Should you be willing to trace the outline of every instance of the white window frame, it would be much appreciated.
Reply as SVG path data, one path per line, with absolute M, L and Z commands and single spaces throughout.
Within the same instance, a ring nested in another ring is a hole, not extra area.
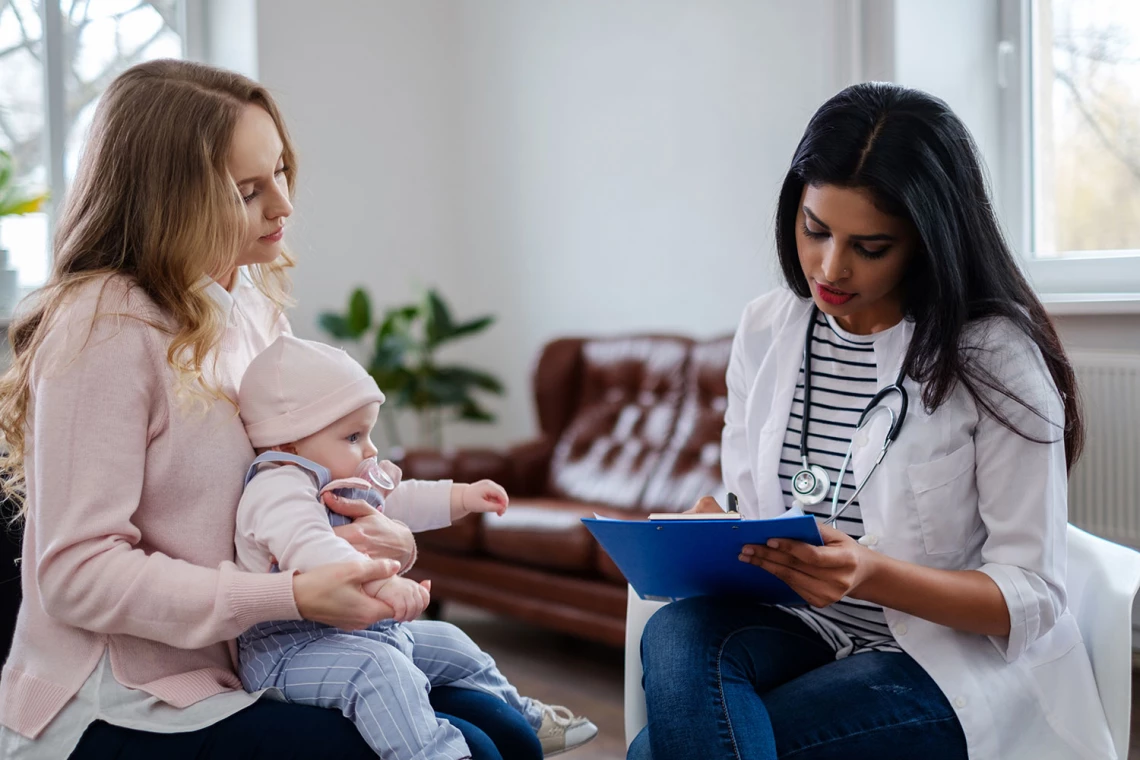
M 1000 151 L 997 200 L 1011 244 L 1021 257 L 1023 266 L 1038 292 L 1054 300 L 1064 300 L 1064 296 L 1071 295 L 1076 299 L 1098 294 L 1140 301 L 1140 249 L 1111 255 L 1083 254 L 1058 258 L 1038 258 L 1033 255 L 1034 209 L 1032 102 L 1032 0 L 1001 0 L 999 14 L 998 70 Z

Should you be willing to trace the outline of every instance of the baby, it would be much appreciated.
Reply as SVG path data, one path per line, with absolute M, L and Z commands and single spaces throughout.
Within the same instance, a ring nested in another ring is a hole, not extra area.
M 400 479 L 398 467 L 376 461 L 377 451 L 369 439 L 384 397 L 373 379 L 345 351 L 284 335 L 253 360 L 241 382 L 238 401 L 246 432 L 259 455 L 249 469 L 236 520 L 237 564 L 245 571 L 266 572 L 276 568 L 303 572 L 321 564 L 368 559 L 332 531 L 337 517 L 321 504 L 325 492 L 368 500 L 387 517 L 405 523 L 413 532 L 440 528 L 468 512 L 504 512 L 508 497 L 500 486 L 488 480 L 470 485 Z M 456 626 L 438 621 L 413 621 L 428 605 L 428 586 L 397 576 L 365 586 L 365 591 L 390 605 L 397 616 L 360 631 L 347 631 L 308 621 L 286 621 L 258 624 L 239 637 L 240 676 L 247 691 L 277 688 L 288 701 L 338 709 L 351 720 L 379 756 L 396 760 L 434 760 L 471 757 L 460 730 L 436 716 L 427 696 L 432 687 L 445 685 L 496 694 L 534 726 L 546 756 L 575 748 L 596 736 L 596 726 L 566 709 L 520 696 L 484 652 Z

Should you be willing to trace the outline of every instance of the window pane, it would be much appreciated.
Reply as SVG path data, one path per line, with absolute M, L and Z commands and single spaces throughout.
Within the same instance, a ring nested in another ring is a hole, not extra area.
M 12 0 L 0 5 L 0 133 L 0 148 L 12 154 L 16 171 L 16 182 L 29 190 L 46 189 L 48 178 L 43 151 L 44 113 L 44 81 L 42 33 L 38 3 L 34 0 Z M 9 250 L 8 267 L 18 270 L 20 286 L 40 285 L 46 277 L 47 245 L 47 214 L 38 213 L 0 219 L 0 246 Z
M 65 171 L 68 182 L 73 179 L 86 135 L 91 123 L 97 101 L 103 90 L 118 74 L 136 63 L 157 58 L 180 58 L 184 54 L 181 36 L 181 0 L 152 0 L 146 3 L 135 0 L 59 0 L 64 21 L 65 49 L 72 52 L 72 59 L 64 65 L 65 76 L 67 133 L 65 152 Z
M 58 127 L 65 135 L 64 170 L 67 182 L 72 181 L 98 99 L 115 76 L 136 63 L 162 57 L 183 57 L 181 32 L 182 0 L 59 0 L 63 24 L 64 115 Z M 0 0 L 0 148 L 12 152 L 21 182 L 30 189 L 47 188 L 51 175 L 45 159 L 46 129 L 43 58 L 45 50 L 41 20 L 42 0 Z M 10 265 L 18 269 L 20 287 L 39 287 L 46 279 L 49 267 L 49 220 L 44 213 L 0 220 L 0 246 L 9 249 Z M 51 188 L 55 197 L 62 197 L 65 188 Z
M 1038 0 L 1033 3 L 1033 95 L 1034 251 L 1038 257 L 1105 255 L 1140 249 L 1140 4 L 1134 0 Z

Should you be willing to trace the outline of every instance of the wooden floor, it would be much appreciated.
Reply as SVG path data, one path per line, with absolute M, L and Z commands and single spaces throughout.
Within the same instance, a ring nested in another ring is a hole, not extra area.
M 458 625 L 495 658 L 503 672 L 522 693 L 548 703 L 567 705 L 575 712 L 589 716 L 599 728 L 599 737 L 578 751 L 564 756 L 569 760 L 624 760 L 625 750 L 622 704 L 623 698 L 623 653 L 613 648 L 590 644 L 508 619 L 494 617 L 473 608 L 450 604 L 444 607 L 443 618 Z M 1129 760 L 1140 760 L 1140 710 L 1133 708 Z M 1133 669 L 1133 694 L 1140 693 L 1140 670 Z
M 623 713 L 623 653 L 615 648 L 592 644 L 512 620 L 494 617 L 473 608 L 447 603 L 443 610 L 443 619 L 460 626 L 486 651 L 493 656 L 503 673 L 521 693 L 549 704 L 563 704 L 576 713 L 588 716 L 599 728 L 599 736 L 577 751 L 561 756 L 571 760 L 623 760 L 625 756 Z

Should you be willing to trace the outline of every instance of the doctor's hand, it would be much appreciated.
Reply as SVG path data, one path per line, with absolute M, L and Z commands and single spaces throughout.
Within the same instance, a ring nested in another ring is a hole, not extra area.
M 725 511 L 712 496 L 705 496 L 698 500 L 694 506 L 683 513 L 685 514 L 722 513 Z
M 745 545 L 738 559 L 762 568 L 782 580 L 813 607 L 825 607 L 847 596 L 855 596 L 860 586 L 874 571 L 879 555 L 832 526 L 819 525 L 824 546 L 817 546 L 790 539 L 772 539 L 764 545 Z

